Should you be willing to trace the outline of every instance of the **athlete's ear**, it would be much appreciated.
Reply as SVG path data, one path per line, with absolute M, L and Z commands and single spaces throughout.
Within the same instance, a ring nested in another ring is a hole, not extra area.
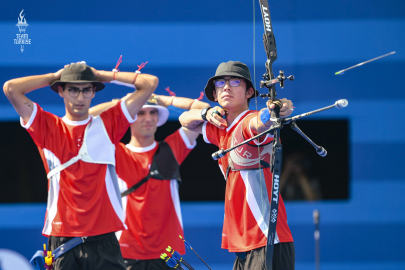
M 213 93 L 214 99 L 217 103 L 218 101 L 216 91 L 214 88 Z
M 62 97 L 63 99 L 63 91 L 64 91 L 62 87 L 60 86 L 58 86 L 58 92 L 61 98 Z
M 246 92 L 246 94 L 247 98 L 251 98 L 252 97 L 254 93 L 254 90 L 251 86 Z

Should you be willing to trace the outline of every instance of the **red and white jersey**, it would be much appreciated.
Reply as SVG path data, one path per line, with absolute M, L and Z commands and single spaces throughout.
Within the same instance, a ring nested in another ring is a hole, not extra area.
M 261 178 L 257 170 L 250 170 L 230 171 L 227 179 L 225 199 L 225 212 L 222 239 L 222 248 L 227 249 L 231 252 L 243 252 L 266 246 L 267 240 L 272 184 L 272 175 L 269 168 L 264 168 Z M 232 142 L 232 134 L 239 123 L 242 124 L 242 131 L 244 139 L 248 139 L 258 134 L 253 134 L 250 128 L 250 120 L 257 115 L 257 111 L 243 111 L 233 122 L 227 129 L 220 129 L 206 121 L 203 125 L 202 133 L 205 141 L 208 143 L 217 145 L 220 149 L 226 149 L 230 147 Z M 275 243 L 284 242 L 292 242 L 293 240 L 290 230 L 287 224 L 287 217 L 284 203 L 280 195 L 279 199 L 278 214 Z M 229 162 L 229 153 L 224 157 L 218 160 L 221 170 L 225 175 Z M 253 141 L 255 145 L 260 144 L 268 144 L 273 140 L 272 136 L 267 135 L 262 139 Z
M 122 254 L 124 258 L 131 259 L 139 259 L 143 260 L 158 259 L 169 245 L 181 254 L 185 254 L 185 249 L 183 241 L 179 237 L 179 235 L 184 235 L 178 190 L 178 180 L 158 180 L 151 178 L 135 191 L 123 198 L 123 202 L 126 216 L 125 220 L 128 230 L 124 230 L 119 239 Z M 116 149 L 116 165 L 121 191 L 124 191 L 136 184 L 149 174 L 149 170 L 152 162 L 153 157 L 159 145 L 155 141 L 152 145 L 142 148 L 129 145 L 119 144 Z M 191 144 L 182 128 L 165 139 L 172 151 L 178 163 L 181 164 L 197 143 Z
M 123 211 L 111 176 L 114 172 L 109 171 L 112 165 L 89 163 L 80 160 L 48 179 L 48 200 L 43 235 L 61 236 L 68 237 L 93 236 L 121 230 L 125 228 L 123 217 Z M 56 167 L 68 161 L 77 155 L 83 143 L 83 137 L 86 126 L 92 121 L 92 117 L 82 121 L 70 121 L 66 117 L 61 118 L 43 110 L 40 106 L 34 103 L 34 109 L 27 124 L 21 118 L 21 124 L 29 133 L 37 146 L 47 174 Z M 113 144 L 118 144 L 132 122 L 136 121 L 131 117 L 123 101 L 100 115 L 103 122 L 109 138 Z

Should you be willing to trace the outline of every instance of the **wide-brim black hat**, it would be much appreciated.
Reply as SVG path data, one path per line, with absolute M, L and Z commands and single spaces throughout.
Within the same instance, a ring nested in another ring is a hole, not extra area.
M 246 64 L 242 63 L 238 61 L 231 61 L 227 62 L 224 62 L 219 65 L 214 76 L 209 79 L 205 88 L 205 96 L 211 101 L 215 102 L 213 94 L 214 89 L 215 91 L 214 80 L 226 76 L 245 78 L 248 89 L 251 87 L 255 90 L 255 94 L 248 99 L 250 99 L 259 95 L 259 92 L 255 89 L 251 80 L 251 77 L 249 69 Z
M 58 85 L 66 83 L 92 83 L 96 88 L 96 92 L 104 89 L 105 85 L 102 83 L 96 80 L 95 76 L 91 68 L 85 64 L 81 63 L 73 63 L 64 68 L 64 70 L 62 71 L 60 80 L 53 82 L 50 87 L 53 91 L 58 92 Z

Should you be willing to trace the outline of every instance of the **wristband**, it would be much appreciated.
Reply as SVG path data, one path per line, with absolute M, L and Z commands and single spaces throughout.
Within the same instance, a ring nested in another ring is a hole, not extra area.
M 265 109 L 260 111 L 260 118 L 261 122 L 265 125 L 265 123 L 269 121 L 270 119 L 270 113 L 268 109 L 268 108 Z
M 114 69 L 112 70 L 113 74 L 113 78 L 115 82 L 116 79 L 116 73 L 119 71 L 117 69 Z

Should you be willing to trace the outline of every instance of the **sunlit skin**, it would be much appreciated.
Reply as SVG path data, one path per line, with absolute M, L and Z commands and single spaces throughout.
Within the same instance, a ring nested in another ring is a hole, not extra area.
M 219 104 L 223 108 L 227 111 L 226 118 L 227 124 L 230 124 L 236 117 L 238 115 L 242 112 L 248 109 L 248 105 L 247 100 L 252 96 L 254 92 L 253 88 L 246 89 L 246 81 L 242 78 L 239 86 L 230 86 L 229 81 L 226 81 L 225 86 L 221 88 L 216 87 L 213 94 L 215 99 Z M 235 77 L 225 76 L 224 79 L 228 80 Z M 223 128 L 227 125 L 220 127 Z
M 222 107 L 229 110 L 229 109 L 238 110 L 238 108 L 243 107 L 244 109 L 248 107 L 247 104 L 247 99 L 253 95 L 253 88 L 246 89 L 246 81 L 242 78 L 240 85 L 236 87 L 234 86 L 230 86 L 229 81 L 226 81 L 225 86 L 222 88 L 215 87 L 214 94 L 215 101 L 217 101 L 220 105 Z M 223 77 L 227 80 L 231 79 L 233 77 L 227 76 Z
M 131 124 L 131 140 L 130 144 L 139 147 L 142 145 L 151 145 L 155 140 L 155 133 L 157 129 L 157 124 L 159 119 L 158 110 L 155 108 L 142 108 L 137 115 L 137 120 Z
M 95 95 L 95 88 L 92 83 L 67 83 L 64 89 L 60 86 L 58 86 L 59 94 L 64 100 L 66 111 L 66 116 L 69 120 L 74 121 L 78 121 L 87 120 L 89 113 L 89 109 L 91 102 Z M 91 97 L 85 97 L 81 91 L 77 97 L 72 97 L 69 93 L 69 89 L 79 89 L 77 90 L 93 89 L 93 93 Z

